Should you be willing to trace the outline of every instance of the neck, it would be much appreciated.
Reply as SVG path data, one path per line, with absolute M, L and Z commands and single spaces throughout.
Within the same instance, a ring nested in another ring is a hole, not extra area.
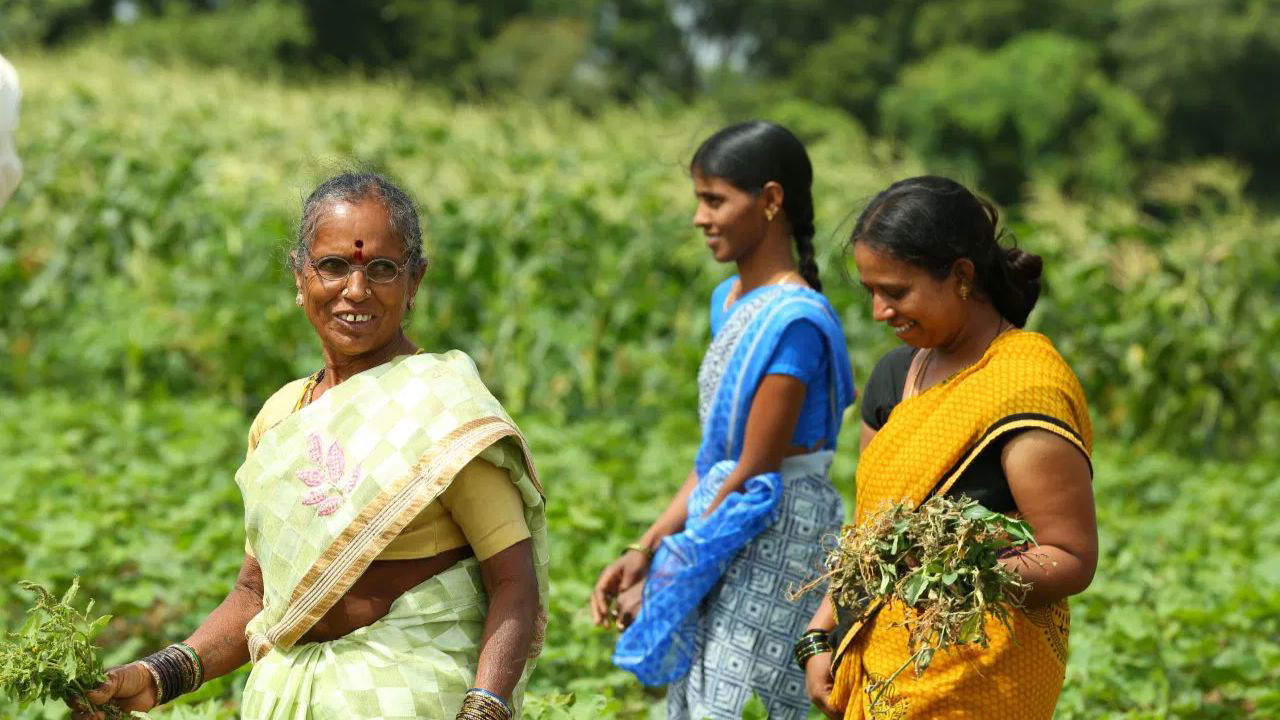
M 946 363 L 967 365 L 978 361 L 1001 331 L 1010 326 L 990 303 L 981 303 L 971 314 L 964 327 L 947 343 L 934 349 L 939 360 Z
M 778 280 L 789 272 L 796 273 L 797 267 L 791 253 L 790 242 L 781 222 L 771 226 L 767 236 L 752 252 L 738 259 L 737 264 L 742 294 Z
M 382 364 L 399 355 L 411 354 L 417 351 L 417 347 L 400 331 L 393 339 L 381 348 L 361 355 L 349 356 L 339 354 L 326 347 L 323 351 L 324 363 L 324 384 L 332 387 L 359 373 Z

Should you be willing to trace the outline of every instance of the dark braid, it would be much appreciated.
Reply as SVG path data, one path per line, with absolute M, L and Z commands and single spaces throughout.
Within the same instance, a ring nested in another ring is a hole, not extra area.
M 784 194 L 784 210 L 790 224 L 796 248 L 799 273 L 812 289 L 822 293 L 822 287 L 813 242 L 815 232 L 814 215 L 811 196 L 807 194 L 797 200 L 793 194 Z
M 737 188 L 750 193 L 759 193 L 768 182 L 776 182 L 783 187 L 783 210 L 794 238 L 800 275 L 815 291 L 822 291 L 813 243 L 815 233 L 813 204 L 811 190 L 813 174 L 811 162 L 802 142 L 786 128 L 769 122 L 756 120 L 729 126 L 715 133 L 698 148 L 690 164 L 691 170 L 725 180 Z

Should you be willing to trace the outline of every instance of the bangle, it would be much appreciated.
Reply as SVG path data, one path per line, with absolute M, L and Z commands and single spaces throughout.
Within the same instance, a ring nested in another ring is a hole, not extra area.
M 156 683 L 157 697 L 157 705 L 170 701 L 181 695 L 192 692 L 203 684 L 203 666 L 198 656 L 193 649 L 181 642 L 167 647 L 139 661 L 151 674 Z
M 161 682 L 158 672 L 148 661 L 144 659 L 137 662 L 146 669 L 151 675 L 155 685 L 157 695 L 156 702 L 157 706 L 163 704 L 166 699 L 164 695 L 164 686 Z
M 511 707 L 504 699 L 489 691 L 476 687 L 468 690 L 464 697 L 462 705 L 455 720 L 512 720 L 514 713 Z
M 801 636 L 794 646 L 794 655 L 797 663 L 803 672 L 806 668 L 807 663 L 813 656 L 834 651 L 829 636 L 829 631 L 818 629 L 811 629 Z
M 640 552 L 648 558 L 652 558 L 654 554 L 654 550 L 647 545 L 638 542 L 627 545 L 624 549 L 622 554 L 631 551 L 635 551 Z

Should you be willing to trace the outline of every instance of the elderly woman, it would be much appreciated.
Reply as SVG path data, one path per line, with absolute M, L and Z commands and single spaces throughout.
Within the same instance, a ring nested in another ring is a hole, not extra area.
M 936 655 L 923 675 L 899 671 L 911 655 L 906 624 L 913 611 L 897 602 L 859 612 L 825 602 L 809 624 L 815 631 L 797 658 L 805 667 L 810 697 L 830 717 L 923 719 L 952 718 L 1051 718 L 1063 683 L 1070 621 L 1067 598 L 1090 585 L 1097 562 L 1097 536 L 1090 460 L 1091 426 L 1080 382 L 1046 336 L 1022 329 L 1040 294 L 1042 262 L 1038 255 L 1000 246 L 996 208 L 951 179 L 927 176 L 899 181 L 874 197 L 855 225 L 851 244 L 860 280 L 870 295 L 874 318 L 889 325 L 906 346 L 888 352 L 875 368 L 863 392 L 861 446 L 856 482 L 856 522 L 890 501 L 922 502 L 934 495 L 965 495 L 998 512 L 1021 515 L 1035 530 L 1036 548 L 1000 560 L 1031 584 L 1025 607 L 1014 612 L 1008 625 L 988 621 L 989 647 L 965 646 Z M 839 626 L 836 646 L 825 645 L 827 632 Z M 866 688 L 888 681 L 888 687 L 872 695 Z
M 540 649 L 545 619 L 546 549 L 542 491 L 520 432 L 481 381 L 471 360 L 463 353 L 423 354 L 401 329 L 426 268 L 416 206 L 402 190 L 376 174 L 344 174 L 322 184 L 307 198 L 291 259 L 297 301 L 318 335 L 325 364 L 311 376 L 289 383 L 269 398 L 250 428 L 248 458 L 235 477 L 245 501 L 247 544 L 242 572 L 225 600 L 187 640 L 115 670 L 88 699 L 130 710 L 147 710 L 252 661 L 254 666 L 243 695 L 242 716 L 250 719 L 511 718 L 519 706 L 526 678 Z

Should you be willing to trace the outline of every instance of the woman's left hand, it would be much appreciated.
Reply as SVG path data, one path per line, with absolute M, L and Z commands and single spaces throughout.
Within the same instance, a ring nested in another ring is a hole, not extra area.
M 633 622 L 640 612 L 643 601 L 643 591 L 645 582 L 641 580 L 620 593 L 616 600 L 616 606 L 615 627 L 620 631 L 625 629 Z

